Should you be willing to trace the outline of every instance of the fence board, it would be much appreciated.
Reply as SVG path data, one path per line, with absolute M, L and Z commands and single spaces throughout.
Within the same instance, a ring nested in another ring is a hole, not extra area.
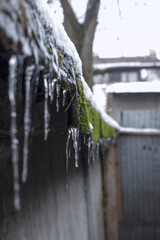
M 120 240 L 136 239 L 145 240 L 156 240 L 160 239 L 160 136 L 130 135 L 120 135 L 120 165 L 121 169 L 122 189 L 123 218 L 123 221 L 120 225 L 119 232 Z

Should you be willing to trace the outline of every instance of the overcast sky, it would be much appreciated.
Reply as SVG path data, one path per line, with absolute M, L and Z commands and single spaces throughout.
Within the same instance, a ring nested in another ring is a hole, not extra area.
M 102 57 L 132 56 L 139 56 L 148 55 L 150 50 L 155 50 L 157 53 L 157 55 L 160 59 L 160 0 L 119 0 L 119 4 L 117 4 L 117 0 L 101 0 L 101 6 L 99 14 L 98 24 L 94 43 L 94 53 Z M 79 17 L 82 16 L 80 19 L 82 22 L 85 10 L 86 0 L 71 0 L 73 6 L 75 10 Z

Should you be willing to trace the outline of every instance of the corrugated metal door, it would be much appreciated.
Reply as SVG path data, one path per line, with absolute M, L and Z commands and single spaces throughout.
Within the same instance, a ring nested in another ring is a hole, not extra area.
M 153 128 L 160 129 L 160 109 L 148 109 L 144 110 L 125 110 L 120 112 L 118 118 L 118 123 L 119 121 L 121 125 L 125 127 L 142 128 Z
M 120 160 L 121 172 L 123 215 L 123 221 L 119 225 L 119 240 L 160 240 L 160 136 L 130 135 L 120 135 Z M 156 126 L 158 129 L 160 124 L 158 110 L 157 112 L 151 111 L 152 112 L 146 111 L 124 111 L 121 119 L 124 126 L 131 126 L 130 121 L 137 127 L 152 127 Z

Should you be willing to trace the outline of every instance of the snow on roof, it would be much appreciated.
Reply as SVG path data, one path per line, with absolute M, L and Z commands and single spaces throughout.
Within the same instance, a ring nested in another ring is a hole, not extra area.
M 83 88 L 84 86 L 84 93 L 87 101 L 88 100 L 96 110 L 98 112 L 99 112 L 103 120 L 109 125 L 118 130 L 120 127 L 120 125 L 105 112 L 102 107 L 99 103 L 99 101 L 95 99 L 95 97 L 92 92 L 88 85 L 82 77 Z
M 118 63 L 107 63 L 97 64 L 93 64 L 94 71 L 95 70 L 106 70 L 120 68 L 118 69 L 122 68 L 124 69 L 125 68 L 147 68 L 160 67 L 160 62 L 148 62 L 144 63 L 140 62 L 122 62 Z
M 140 129 L 142 128 L 132 128 L 124 127 L 120 127 L 119 130 L 120 133 L 127 134 L 143 134 L 156 135 L 160 135 L 160 129 L 144 128 Z
M 63 26 L 59 21 L 59 20 L 55 14 L 53 14 L 55 9 L 53 4 L 48 5 L 46 1 L 42 0 L 36 0 L 37 7 L 39 11 L 42 18 L 42 19 L 46 19 L 45 20 L 52 29 L 53 31 L 53 35 L 56 42 L 56 45 L 62 49 L 65 49 L 66 54 L 70 55 L 73 58 L 76 69 L 79 74 L 82 75 L 82 64 L 78 53 L 73 43 L 68 36 Z
M 160 93 L 160 81 L 153 81 L 151 82 L 139 82 L 121 83 L 117 83 L 110 85 L 106 88 L 106 93 Z
M 93 94 L 96 100 L 97 99 L 99 103 L 100 104 L 102 109 L 105 111 L 106 111 L 106 95 L 105 90 L 107 86 L 107 84 L 94 84 L 92 88 L 93 90 Z

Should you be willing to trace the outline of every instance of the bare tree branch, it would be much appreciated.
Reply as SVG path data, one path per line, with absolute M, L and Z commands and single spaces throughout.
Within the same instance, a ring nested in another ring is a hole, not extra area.
M 97 24 L 97 18 L 100 5 L 100 0 L 89 0 L 87 8 L 86 16 L 84 24 L 84 34 L 83 47 L 81 52 L 81 56 L 83 68 L 84 76 L 86 80 L 91 87 L 92 84 L 92 78 L 93 74 L 92 63 L 92 53 L 94 36 Z
M 82 47 L 83 31 L 83 25 L 81 25 L 78 21 L 70 4 L 68 1 L 69 0 L 60 0 L 64 13 L 64 26 L 67 32 L 67 33 L 75 45 L 77 49 L 78 52 L 80 53 Z M 80 36 L 81 33 L 81 38 Z
M 77 28 L 79 24 L 72 8 L 68 1 L 69 0 L 60 0 L 61 4 L 63 8 L 64 15 L 65 21 L 66 21 L 73 25 L 73 27 Z
M 117 0 L 117 3 L 119 15 L 121 19 L 122 20 L 123 20 L 120 6 L 119 0 Z
M 89 0 L 87 7 L 85 22 L 86 23 L 84 23 L 86 27 L 89 25 L 89 24 L 93 19 L 97 21 L 98 12 L 100 5 L 100 0 Z

